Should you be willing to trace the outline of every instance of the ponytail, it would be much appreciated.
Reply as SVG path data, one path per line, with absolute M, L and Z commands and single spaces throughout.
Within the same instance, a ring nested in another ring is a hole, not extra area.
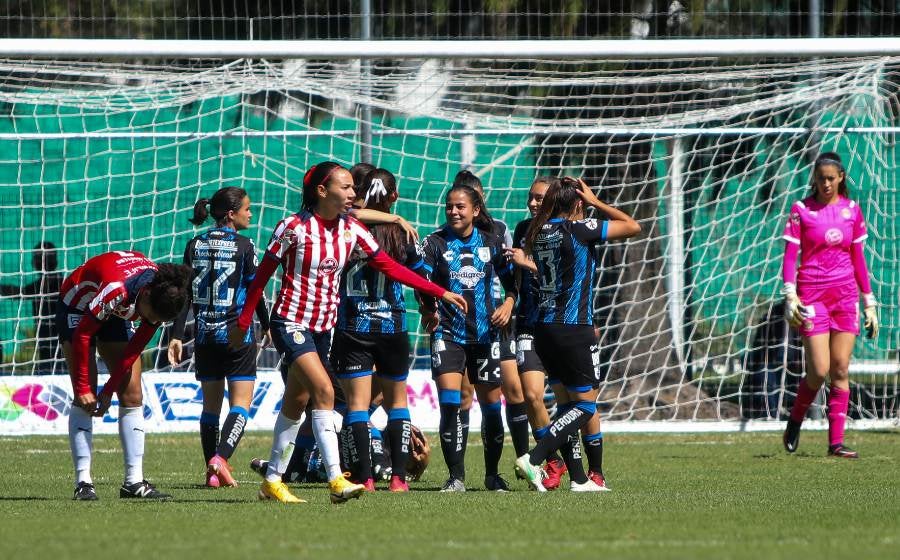
M 207 207 L 210 201 L 208 198 L 200 198 L 195 204 L 193 210 L 193 217 L 188 220 L 196 226 L 202 225 L 207 219 L 209 214 Z
M 202 198 L 195 203 L 193 211 L 193 217 L 188 220 L 196 226 L 202 225 L 211 213 L 216 222 L 216 226 L 223 226 L 229 211 L 239 211 L 247 194 L 245 189 L 237 187 L 226 187 L 219 189 L 210 199 Z

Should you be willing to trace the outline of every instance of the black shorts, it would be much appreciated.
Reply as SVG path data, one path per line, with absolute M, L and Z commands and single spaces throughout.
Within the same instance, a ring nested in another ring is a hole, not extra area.
M 100 328 L 92 338 L 92 344 L 94 339 L 106 342 L 128 342 L 134 333 L 134 326 L 132 322 L 116 316 L 111 316 L 103 321 Z M 57 311 L 55 319 L 59 340 L 63 342 L 71 342 L 73 333 L 85 314 L 85 311 L 66 305 L 59 299 L 57 306 Z
M 461 344 L 451 341 L 432 338 L 432 373 L 434 378 L 447 373 L 466 373 L 470 382 L 474 384 L 485 384 L 496 385 L 500 384 L 500 345 L 499 340 L 489 344 Z
M 546 370 L 537 353 L 534 347 L 534 337 L 532 333 L 518 333 L 516 341 L 516 357 L 518 369 L 520 375 L 526 372 L 534 371 L 546 373 Z
M 586 392 L 593 388 L 597 388 L 602 380 L 599 365 L 599 348 L 592 325 L 536 324 L 534 332 L 534 347 L 550 378 L 560 381 L 568 390 L 575 392 Z
M 405 381 L 408 376 L 410 356 L 410 344 L 407 332 L 389 334 L 373 333 L 364 333 L 336 330 L 332 341 L 331 352 L 331 365 L 337 379 L 348 379 L 365 376 L 376 375 L 392 381 Z
M 507 328 L 500 329 L 500 361 L 516 360 L 516 343 L 512 333 L 512 325 L 508 325 Z
M 211 344 L 198 344 L 194 346 L 195 374 L 197 381 L 217 381 L 225 379 L 232 381 L 252 381 L 256 379 L 256 369 L 257 347 L 256 343 L 247 344 L 237 350 L 231 350 L 227 344 L 213 343 Z

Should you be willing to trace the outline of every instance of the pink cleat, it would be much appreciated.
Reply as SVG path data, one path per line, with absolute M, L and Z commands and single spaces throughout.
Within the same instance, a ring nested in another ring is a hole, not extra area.
M 219 455 L 214 455 L 208 463 L 207 473 L 217 476 L 221 486 L 238 487 L 237 483 L 231 474 L 231 468 L 227 461 Z

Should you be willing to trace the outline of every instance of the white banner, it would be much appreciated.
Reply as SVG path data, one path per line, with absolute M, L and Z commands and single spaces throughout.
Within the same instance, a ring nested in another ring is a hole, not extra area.
M 68 433 L 67 417 L 72 398 L 71 384 L 68 376 L 0 376 L 0 435 L 54 434 L 63 435 Z M 196 432 L 202 410 L 202 393 L 200 384 L 191 373 L 161 373 L 152 371 L 143 373 L 144 414 L 148 433 Z M 271 430 L 280 409 L 284 387 L 279 372 L 266 370 L 259 372 L 249 414 L 248 430 Z M 439 419 L 437 392 L 429 371 L 415 370 L 410 372 L 407 391 L 412 422 L 425 431 L 437 431 Z M 117 400 L 113 399 L 111 408 L 106 415 L 95 422 L 95 433 L 117 433 Z M 480 426 L 480 411 L 478 406 L 473 406 L 469 425 Z M 386 417 L 380 409 L 372 421 L 383 427 Z M 225 418 L 228 408 L 227 393 L 220 418 Z M 100 375 L 101 386 L 107 376 Z

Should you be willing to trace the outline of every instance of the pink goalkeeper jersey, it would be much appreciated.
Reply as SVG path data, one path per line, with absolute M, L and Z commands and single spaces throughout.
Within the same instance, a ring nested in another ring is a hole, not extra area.
M 853 201 L 841 196 L 834 204 L 822 205 L 817 200 L 812 196 L 792 204 L 788 221 L 782 237 L 788 242 L 800 245 L 801 261 L 797 278 L 797 283 L 825 288 L 854 282 L 854 268 L 851 258 L 851 245 L 855 243 L 863 243 L 867 236 L 866 226 L 859 206 Z

